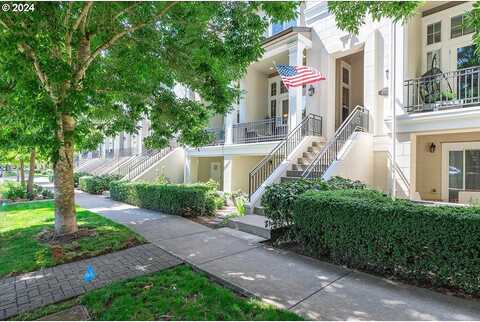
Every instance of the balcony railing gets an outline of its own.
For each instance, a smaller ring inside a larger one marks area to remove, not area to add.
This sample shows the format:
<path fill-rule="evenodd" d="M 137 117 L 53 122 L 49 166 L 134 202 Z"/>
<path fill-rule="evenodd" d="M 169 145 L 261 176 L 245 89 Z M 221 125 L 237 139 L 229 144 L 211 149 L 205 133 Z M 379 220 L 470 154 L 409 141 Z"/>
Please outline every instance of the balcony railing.
<path fill-rule="evenodd" d="M 245 123 L 234 124 L 232 129 L 233 133 L 233 144 L 252 143 L 260 142 L 277 141 L 283 139 L 287 134 L 288 130 L 287 119 L 282 117 L 277 117 L 264 120 Z"/>
<path fill-rule="evenodd" d="M 213 136 L 213 140 L 208 144 L 205 145 L 207 146 L 213 146 L 220 145 L 224 145 L 225 141 L 225 130 L 222 128 L 211 128 L 206 131 L 211 135 Z"/>
<path fill-rule="evenodd" d="M 445 73 L 441 73 L 429 76 L 408 80 L 404 82 L 405 107 L 406 111 L 410 113 L 434 111 L 451 108 L 465 107 L 480 104 L 480 66 L 476 66 Z"/>

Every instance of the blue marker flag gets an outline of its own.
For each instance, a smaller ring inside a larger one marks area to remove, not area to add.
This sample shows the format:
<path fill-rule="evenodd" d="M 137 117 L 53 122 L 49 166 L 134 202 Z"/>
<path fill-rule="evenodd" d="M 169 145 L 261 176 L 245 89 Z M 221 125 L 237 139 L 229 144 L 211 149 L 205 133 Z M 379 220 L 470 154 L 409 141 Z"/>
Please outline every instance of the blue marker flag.
<path fill-rule="evenodd" d="M 87 267 L 86 273 L 84 274 L 83 278 L 86 283 L 90 283 L 91 282 L 95 279 L 96 275 L 96 274 L 92 265 L 90 263 Z"/>

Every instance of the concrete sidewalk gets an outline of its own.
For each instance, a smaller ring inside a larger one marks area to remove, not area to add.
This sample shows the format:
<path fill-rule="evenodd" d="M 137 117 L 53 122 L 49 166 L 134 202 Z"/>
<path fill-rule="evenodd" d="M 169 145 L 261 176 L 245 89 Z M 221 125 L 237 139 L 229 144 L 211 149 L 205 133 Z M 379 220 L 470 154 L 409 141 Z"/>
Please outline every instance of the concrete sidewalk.
<path fill-rule="evenodd" d="M 103 215 L 117 222 L 127 225 L 164 250 L 191 264 L 198 269 L 245 294 L 259 297 L 266 301 L 296 312 L 310 319 L 321 320 L 347 320 L 351 319 L 372 320 L 480 320 L 480 301 L 466 300 L 395 282 L 315 260 L 286 251 L 276 250 L 229 233 L 224 230 L 214 230 L 181 217 L 167 215 L 139 208 L 77 191 L 77 205 Z"/>

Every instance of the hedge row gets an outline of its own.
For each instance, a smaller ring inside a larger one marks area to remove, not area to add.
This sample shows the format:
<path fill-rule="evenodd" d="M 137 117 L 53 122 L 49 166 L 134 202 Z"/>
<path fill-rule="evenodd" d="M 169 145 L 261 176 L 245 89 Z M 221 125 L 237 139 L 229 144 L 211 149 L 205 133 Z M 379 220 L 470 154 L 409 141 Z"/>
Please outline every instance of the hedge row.
<path fill-rule="evenodd" d="M 430 284 L 439 287 L 449 287 L 474 295 L 480 295 L 480 208 L 444 207 L 426 206 L 403 200 L 394 201 L 378 192 L 370 190 L 340 190 L 336 191 L 310 191 L 300 196 L 294 206 L 295 233 L 298 240 L 310 255 L 330 258 L 333 262 L 359 268 Z"/>
<path fill-rule="evenodd" d="M 170 214 L 188 217 L 192 217 L 208 215 L 213 215 L 216 209 L 223 206 L 224 200 L 218 195 L 214 186 L 203 184 L 194 184 L 190 185 L 184 184 L 163 184 L 141 183 L 115 181 L 110 184 L 110 195 L 112 199 L 128 203 L 140 207 L 164 212 Z"/>
<path fill-rule="evenodd" d="M 103 175 L 99 176 L 83 176 L 79 178 L 79 186 L 80 190 L 93 194 L 101 194 L 105 191 L 109 191 L 109 186 L 112 181 L 119 180 L 122 176 L 114 175 Z"/>
<path fill-rule="evenodd" d="M 321 191 L 326 190 L 349 189 L 364 189 L 366 186 L 359 181 L 356 181 L 339 177 L 334 177 L 327 181 L 321 180 L 302 179 L 275 184 L 268 187 L 263 195 L 261 204 L 264 207 L 265 215 L 269 220 L 269 225 L 272 229 L 276 229 L 291 226 L 293 223 L 293 205 L 297 198 L 303 193 L 310 190 L 317 190 Z"/>
<path fill-rule="evenodd" d="M 75 187 L 79 187 L 79 179 L 82 177 L 87 176 L 91 176 L 90 174 L 86 172 L 78 171 L 79 172 L 74 172 L 74 185 Z M 52 176 L 53 178 L 53 175 Z"/>

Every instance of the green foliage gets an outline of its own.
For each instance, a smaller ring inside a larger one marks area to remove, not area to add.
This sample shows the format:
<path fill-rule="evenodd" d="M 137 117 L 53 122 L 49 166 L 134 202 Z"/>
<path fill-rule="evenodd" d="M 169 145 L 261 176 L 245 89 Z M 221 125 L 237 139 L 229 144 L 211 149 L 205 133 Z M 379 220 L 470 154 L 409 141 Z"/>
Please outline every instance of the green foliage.
<path fill-rule="evenodd" d="M 2 198 L 14 201 L 20 199 L 26 199 L 27 195 L 26 186 L 19 183 L 10 181 L 6 181 L 6 182 L 1 185 L 3 185 L 2 190 L 1 196 Z"/>
<path fill-rule="evenodd" d="M 439 287 L 447 287 L 460 290 L 468 294 L 480 295 L 479 269 L 480 265 L 480 208 L 448 207 L 440 207 L 420 205 L 406 200 L 393 200 L 377 192 L 370 190 L 338 190 L 336 191 L 310 191 L 300 196 L 294 206 L 295 231 L 297 239 L 311 255 L 329 257 L 333 262 L 397 277 Z"/>
<path fill-rule="evenodd" d="M 74 300 L 50 305 L 31 312 L 23 313 L 14 318 L 20 320 L 38 320 L 46 315 L 58 312 L 79 304 L 85 305 L 92 319 L 97 321 L 110 320 L 126 321 L 131 320 L 212 321 L 283 321 L 302 320 L 302 318 L 294 313 L 284 309 L 280 309 L 256 299 L 251 299 L 239 296 L 232 291 L 213 282 L 205 275 L 194 271 L 190 267 L 184 265 L 152 274 L 114 283 L 97 290 L 91 291 Z"/>
<path fill-rule="evenodd" d="M 121 179 L 121 176 L 117 175 L 101 175 L 99 176 L 81 176 L 79 179 L 79 186 L 80 190 L 90 193 L 95 194 L 101 194 L 105 191 L 109 191 L 110 182 Z"/>
<path fill-rule="evenodd" d="M 477 57 L 477 60 L 480 55 L 480 2 L 476 0 L 474 4 L 471 11 L 467 13 L 465 21 L 466 26 L 473 28 L 474 32 L 473 38 L 473 42 L 476 48 L 475 53 Z"/>
<path fill-rule="evenodd" d="M 144 239 L 124 226 L 113 222 L 92 212 L 77 208 L 77 216 L 79 229 L 95 229 L 96 235 L 80 237 L 71 242 L 63 243 L 63 256 L 55 260 L 52 255 L 50 244 L 42 243 L 37 238 L 40 233 L 46 229 L 53 230 L 55 220 L 54 215 L 55 208 L 52 200 L 51 201 L 32 202 L 9 205 L 0 208 L 0 278 L 15 273 L 28 272 L 64 263 L 92 257 L 111 252 L 116 251 L 144 243 Z"/>
<path fill-rule="evenodd" d="M 212 189 L 212 185 L 202 184 L 161 184 L 115 181 L 110 184 L 110 194 L 112 199 L 124 202 L 144 208 L 161 211 L 170 214 L 191 217 L 213 215 L 220 205 L 220 200 L 223 206 L 224 200 L 218 196 L 216 189 Z"/>
<path fill-rule="evenodd" d="M 367 17 L 371 17 L 374 21 L 378 21 L 382 18 L 390 18 L 397 22 L 402 22 L 412 15 L 422 2 L 420 1 L 354 1 L 328 1 L 328 10 L 334 15 L 336 22 L 338 28 L 346 31 L 352 34 L 358 34 L 360 27 L 366 23 Z"/>
<path fill-rule="evenodd" d="M 243 76 L 248 66 L 263 55 L 262 40 L 269 21 L 290 20 L 295 16 L 298 2 L 175 2 L 71 2 L 49 2 L 37 3 L 34 11 L 24 15 L 1 15 L 0 20 L 0 87 L 2 112 L 0 116 L 0 147 L 3 129 L 6 137 L 25 137 L 26 146 L 38 146 L 55 160 L 62 141 L 57 138 L 63 116 L 72 116 L 76 122 L 74 128 L 64 135 L 73 137 L 77 150 L 94 148 L 106 137 L 124 131 L 131 133 L 138 131 L 137 124 L 145 116 L 151 121 L 152 135 L 147 141 L 148 146 L 162 147 L 176 134 L 180 142 L 198 146 L 207 140 L 208 136 L 204 129 L 213 114 L 224 114 L 239 95 L 239 90 L 232 84 Z M 177 98 L 172 88 L 177 84 L 182 84 L 202 97 L 202 102 L 187 98 Z"/>
<path fill-rule="evenodd" d="M 84 176 L 92 176 L 89 173 L 80 171 L 76 171 L 78 172 L 74 172 L 74 186 L 77 187 L 79 186 L 79 179 Z"/>
<path fill-rule="evenodd" d="M 327 182 L 323 180 L 318 180 L 302 179 L 275 184 L 267 187 L 262 199 L 261 203 L 264 208 L 265 215 L 269 220 L 269 225 L 272 229 L 276 229 L 291 226 L 293 223 L 293 205 L 297 198 L 303 193 L 309 190 L 324 190 L 347 189 L 362 189 L 366 186 L 359 181 L 355 181 L 338 177 L 333 177 Z"/>

